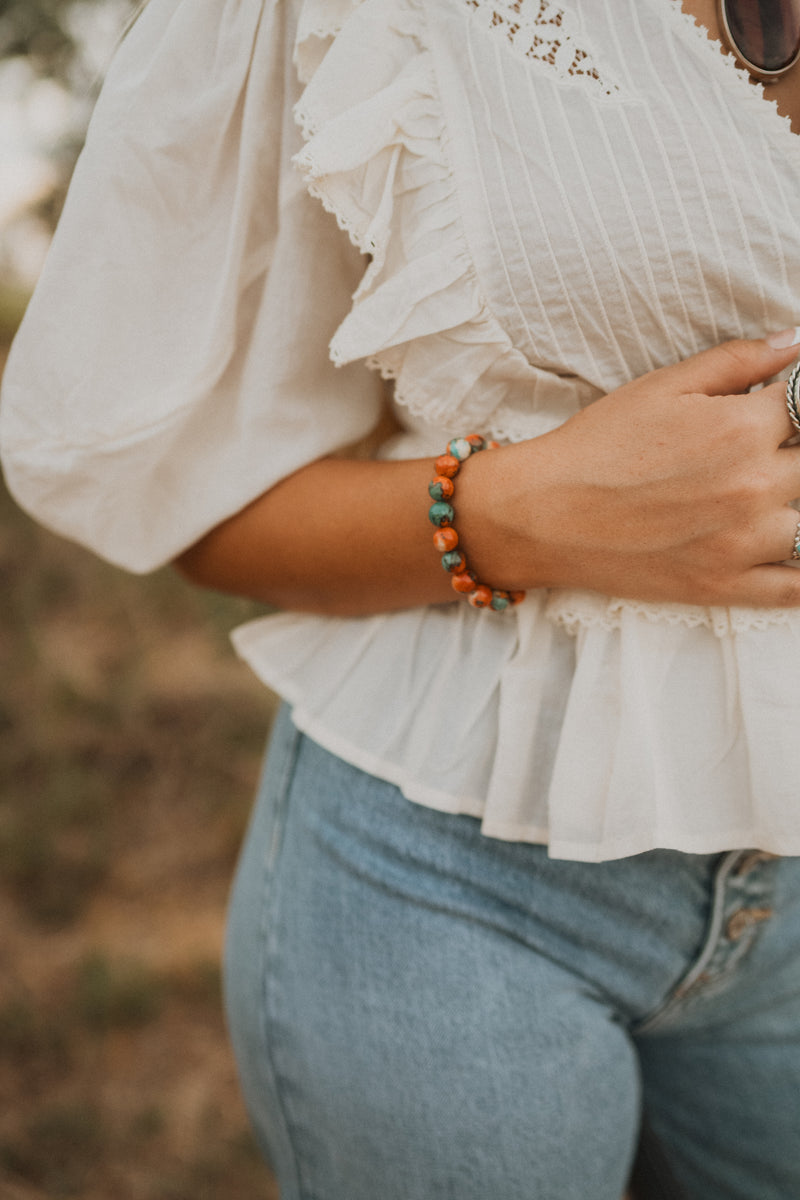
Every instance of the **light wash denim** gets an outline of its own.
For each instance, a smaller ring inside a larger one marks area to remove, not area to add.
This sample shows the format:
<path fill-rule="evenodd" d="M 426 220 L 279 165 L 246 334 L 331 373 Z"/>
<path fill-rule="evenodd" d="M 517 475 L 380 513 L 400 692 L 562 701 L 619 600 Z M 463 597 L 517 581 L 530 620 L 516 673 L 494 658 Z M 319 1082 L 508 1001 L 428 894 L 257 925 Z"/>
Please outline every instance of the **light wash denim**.
<path fill-rule="evenodd" d="M 701 857 L 663 850 L 599 865 L 549 860 L 544 847 L 486 839 L 475 819 L 438 813 L 408 802 L 397 789 L 342 762 L 296 731 L 285 710 L 279 718 L 233 895 L 226 961 L 229 1020 L 250 1118 L 279 1178 L 282 1200 L 621 1200 L 634 1152 L 642 1103 L 690 1200 L 797 1200 L 800 1196 L 800 859 L 772 859 L 743 851 Z"/>

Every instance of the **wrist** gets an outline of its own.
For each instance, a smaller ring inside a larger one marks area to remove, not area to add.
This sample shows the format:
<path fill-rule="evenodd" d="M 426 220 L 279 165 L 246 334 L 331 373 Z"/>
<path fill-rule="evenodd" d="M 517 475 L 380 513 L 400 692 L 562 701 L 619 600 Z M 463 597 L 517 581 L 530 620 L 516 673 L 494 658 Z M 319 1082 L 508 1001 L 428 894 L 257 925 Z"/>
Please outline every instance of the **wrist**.
<path fill-rule="evenodd" d="M 525 599 L 525 590 L 500 588 L 481 579 L 468 561 L 458 532 L 454 524 L 456 517 L 454 505 L 457 478 L 464 463 L 483 450 L 498 450 L 497 443 L 475 433 L 451 439 L 445 452 L 434 461 L 435 474 L 428 487 L 429 494 L 433 502 L 428 511 L 429 520 L 436 527 L 433 539 L 435 549 L 441 554 L 441 565 L 449 576 L 452 589 L 476 608 L 489 608 L 496 612 L 501 612 Z"/>
<path fill-rule="evenodd" d="M 462 544 L 470 565 L 477 575 L 493 587 L 513 591 L 542 587 L 551 584 L 545 552 L 546 543 L 538 526 L 537 516 L 547 491 L 539 474 L 545 459 L 536 439 L 499 448 L 490 454 L 473 455 L 459 478 L 458 521 Z"/>

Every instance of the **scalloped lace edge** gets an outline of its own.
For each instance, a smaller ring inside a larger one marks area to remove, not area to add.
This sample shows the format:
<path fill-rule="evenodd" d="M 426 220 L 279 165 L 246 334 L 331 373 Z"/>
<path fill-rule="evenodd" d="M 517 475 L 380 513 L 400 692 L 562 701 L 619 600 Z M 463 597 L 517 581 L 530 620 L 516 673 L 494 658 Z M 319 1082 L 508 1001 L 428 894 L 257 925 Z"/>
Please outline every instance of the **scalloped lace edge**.
<path fill-rule="evenodd" d="M 388 238 L 379 244 L 376 239 L 366 237 L 363 232 L 357 229 L 355 224 L 332 198 L 326 188 L 320 182 L 305 177 L 304 182 L 309 195 L 320 201 L 325 211 L 334 217 L 340 230 L 346 233 L 353 245 L 365 255 L 376 255 L 387 248 Z M 307 146 L 295 156 L 293 161 L 305 176 L 306 172 L 313 175 L 317 169 L 312 156 L 307 154 Z M 307 114 L 297 106 L 294 111 L 295 118 L 305 138 L 312 138 L 316 132 Z M 340 361 L 335 365 L 343 365 Z"/>
<path fill-rule="evenodd" d="M 436 409 L 429 397 L 416 398 L 413 388 L 407 391 L 397 386 L 399 382 L 397 372 L 389 365 L 381 361 L 380 356 L 376 354 L 367 358 L 364 363 L 368 368 L 378 373 L 383 380 L 394 384 L 393 399 L 401 407 L 407 410 L 411 416 L 430 422 L 445 416 L 458 415 L 450 410 Z M 541 434 L 543 430 L 539 421 L 529 426 L 514 420 L 505 406 L 501 402 L 492 413 L 488 414 L 480 429 L 482 435 L 503 443 L 516 443 Z M 335 365 L 344 365 L 341 361 Z"/>
<path fill-rule="evenodd" d="M 309 79 L 303 77 L 300 67 L 304 59 L 307 43 L 316 40 L 321 42 L 332 41 L 339 35 L 344 27 L 345 21 L 331 18 L 327 13 L 325 19 L 321 19 L 315 23 L 300 29 L 294 46 L 293 61 L 303 82 L 307 83 Z M 346 20 L 364 0 L 350 0 L 351 6 L 351 11 Z M 309 0 L 304 0 L 304 9 Z"/>
<path fill-rule="evenodd" d="M 560 601 L 556 592 L 548 602 L 545 614 L 548 620 L 562 627 L 573 636 L 586 629 L 597 628 L 609 633 L 620 629 L 625 616 L 632 614 L 650 623 L 689 628 L 708 628 L 718 637 L 752 631 L 763 632 L 769 629 L 792 624 L 792 615 L 800 624 L 800 613 L 788 609 L 761 610 L 738 608 L 683 606 L 670 606 L 623 600 L 610 600 L 602 612 L 592 605 L 584 607 L 573 601 Z"/>

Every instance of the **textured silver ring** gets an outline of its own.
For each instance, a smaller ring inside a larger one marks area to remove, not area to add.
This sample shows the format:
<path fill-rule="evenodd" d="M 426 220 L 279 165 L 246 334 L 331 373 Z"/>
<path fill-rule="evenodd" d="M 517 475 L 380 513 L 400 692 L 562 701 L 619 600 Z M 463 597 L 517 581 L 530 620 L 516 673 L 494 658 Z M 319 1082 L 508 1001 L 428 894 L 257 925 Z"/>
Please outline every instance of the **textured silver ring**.
<path fill-rule="evenodd" d="M 790 419 L 795 430 L 800 434 L 800 360 L 794 367 L 788 379 L 786 387 L 786 403 Z"/>
<path fill-rule="evenodd" d="M 791 556 L 791 560 L 800 560 L 800 522 L 799 520 L 795 531 L 793 548 Z"/>

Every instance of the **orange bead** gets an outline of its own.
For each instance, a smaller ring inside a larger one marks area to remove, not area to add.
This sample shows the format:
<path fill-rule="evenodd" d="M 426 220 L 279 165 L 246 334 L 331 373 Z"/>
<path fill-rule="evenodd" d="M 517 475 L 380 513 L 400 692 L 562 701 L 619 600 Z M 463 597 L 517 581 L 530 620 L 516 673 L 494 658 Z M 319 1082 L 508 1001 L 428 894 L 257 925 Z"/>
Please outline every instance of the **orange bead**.
<path fill-rule="evenodd" d="M 442 475 L 436 475 L 429 485 L 429 493 L 434 500 L 447 500 L 451 499 L 455 491 L 455 487 L 452 478 Z"/>
<path fill-rule="evenodd" d="M 475 588 L 478 580 L 472 571 L 467 570 L 452 576 L 451 580 L 452 586 L 457 592 L 464 594 L 470 594 Z"/>
<path fill-rule="evenodd" d="M 510 602 L 515 605 L 525 599 L 526 592 L 517 590 L 518 591 L 509 591 Z"/>
<path fill-rule="evenodd" d="M 493 596 L 492 589 L 485 585 L 478 585 L 468 596 L 468 601 L 474 608 L 483 608 L 487 607 L 491 604 Z"/>
<path fill-rule="evenodd" d="M 433 536 L 433 541 L 435 549 L 441 554 L 449 552 L 455 549 L 459 541 L 457 531 L 451 526 L 437 529 Z"/>
<path fill-rule="evenodd" d="M 450 454 L 445 454 L 435 458 L 434 467 L 437 475 L 445 476 L 451 478 L 457 474 L 461 464 L 459 460 Z"/>

